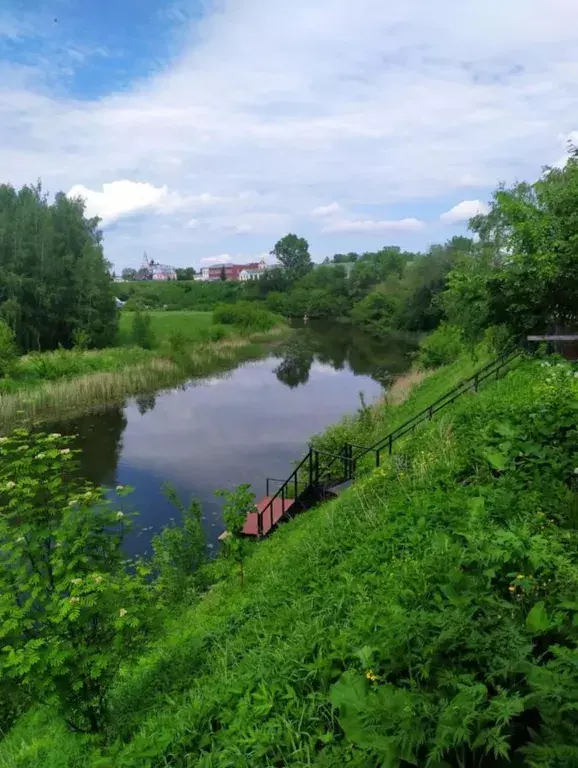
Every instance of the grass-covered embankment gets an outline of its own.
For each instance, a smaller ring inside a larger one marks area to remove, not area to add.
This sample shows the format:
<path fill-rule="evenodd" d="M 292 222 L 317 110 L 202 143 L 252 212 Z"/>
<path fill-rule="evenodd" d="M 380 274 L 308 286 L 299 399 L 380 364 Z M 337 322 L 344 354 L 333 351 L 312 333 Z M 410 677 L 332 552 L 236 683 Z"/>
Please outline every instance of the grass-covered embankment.
<path fill-rule="evenodd" d="M 0 766 L 7 768 L 114 765 L 120 768 L 304 766 L 493 766 L 570 767 L 578 754 L 578 721 L 575 704 L 578 688 L 578 486 L 577 378 L 568 366 L 548 367 L 524 360 L 500 382 L 489 382 L 479 394 L 466 395 L 399 445 L 393 457 L 338 498 L 304 514 L 256 547 L 246 564 L 243 589 L 235 578 L 218 584 L 196 606 L 180 606 L 158 642 L 135 665 L 122 669 L 113 695 L 110 727 L 101 738 L 68 732 L 47 709 L 36 708 L 23 718 L 0 744 Z M 416 387 L 400 411 L 415 411 L 470 371 L 464 361 L 433 375 Z"/>
<path fill-rule="evenodd" d="M 279 324 L 263 328 L 257 323 L 241 326 L 215 322 L 211 312 L 159 312 L 151 313 L 151 349 L 145 349 L 134 344 L 132 337 L 133 312 L 121 312 L 117 346 L 99 350 L 61 350 L 26 355 L 15 362 L 9 375 L 0 380 L 0 421 L 5 428 L 17 423 L 36 421 L 73 414 L 119 401 L 128 395 L 134 395 L 173 385 L 186 378 L 211 374 L 261 354 L 265 345 L 287 334 L 286 326 Z"/>

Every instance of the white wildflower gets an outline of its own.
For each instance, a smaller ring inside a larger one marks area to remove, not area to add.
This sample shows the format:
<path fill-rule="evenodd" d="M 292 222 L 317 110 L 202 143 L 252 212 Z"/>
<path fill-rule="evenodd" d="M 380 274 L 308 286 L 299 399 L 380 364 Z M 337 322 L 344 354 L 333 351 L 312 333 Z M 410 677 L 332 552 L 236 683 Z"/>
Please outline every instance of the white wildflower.
<path fill-rule="evenodd" d="M 123 485 L 117 485 L 116 487 L 116 491 L 119 492 L 125 489 Z"/>
<path fill-rule="evenodd" d="M 63 455 L 65 455 L 70 453 L 70 449 L 68 448 L 64 448 L 66 449 L 63 449 L 59 452 Z"/>
<path fill-rule="evenodd" d="M 39 453 L 38 455 L 37 453 L 36 459 L 42 460 L 41 459 L 45 458 L 45 454 L 43 453 Z"/>
<path fill-rule="evenodd" d="M 15 488 L 16 484 L 14 481 L 8 481 L 6 485 L 6 488 L 9 490 Z"/>
<path fill-rule="evenodd" d="M 71 581 L 72 584 L 78 585 L 82 583 L 82 579 L 80 578 L 73 578 Z"/>
<path fill-rule="evenodd" d="M 6 443 L 8 441 L 8 437 L 0 437 L 0 444 L 2 443 Z"/>
<path fill-rule="evenodd" d="M 70 599 L 70 603 L 73 604 L 77 604 L 80 602 L 80 598 L 78 597 L 71 597 Z"/>
<path fill-rule="evenodd" d="M 98 584 L 102 583 L 103 579 L 103 577 L 102 576 L 98 574 L 94 574 L 93 577 L 95 582 Z"/>
<path fill-rule="evenodd" d="M 578 468 L 577 466 L 574 470 L 574 474 L 577 475 L 578 475 Z"/>
<path fill-rule="evenodd" d="M 122 618 L 123 617 L 127 614 L 127 610 L 123 608 L 121 608 L 119 612 L 119 616 Z"/>
<path fill-rule="evenodd" d="M 55 440 L 55 439 L 59 439 L 62 435 L 59 433 L 51 433 L 49 436 L 49 438 Z"/>
<path fill-rule="evenodd" d="M 121 511 L 119 511 L 118 513 L 117 511 L 116 518 L 119 520 L 123 518 L 124 517 L 124 513 Z"/>

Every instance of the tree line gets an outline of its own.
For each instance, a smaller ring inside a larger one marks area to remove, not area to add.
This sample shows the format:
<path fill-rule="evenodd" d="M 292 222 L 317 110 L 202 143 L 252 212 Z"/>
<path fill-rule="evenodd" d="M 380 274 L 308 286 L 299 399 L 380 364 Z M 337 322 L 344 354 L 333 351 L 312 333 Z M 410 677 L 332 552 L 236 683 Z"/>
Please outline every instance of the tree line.
<path fill-rule="evenodd" d="M 40 185 L 23 187 L 18 191 L 8 184 L 1 184 L 0 190 L 0 322 L 3 326 L 2 339 L 10 336 L 21 352 L 77 346 L 100 347 L 114 343 L 117 327 L 117 313 L 109 264 L 104 257 L 98 219 L 86 217 L 83 199 L 70 199 L 60 192 L 50 204 Z"/>
<path fill-rule="evenodd" d="M 291 234 L 281 239 L 272 251 L 285 269 L 267 272 L 261 280 L 246 287 L 252 296 L 265 301 L 271 310 L 287 315 L 317 317 L 347 317 L 377 335 L 396 330 L 430 332 L 439 327 L 451 326 L 465 343 L 476 343 L 491 330 L 502 337 L 573 328 L 578 321 L 578 150 L 572 147 L 563 168 L 545 168 L 537 182 L 498 187 L 493 194 L 488 214 L 475 216 L 468 224 L 472 237 L 457 236 L 424 252 L 405 251 L 395 246 L 386 246 L 374 252 L 338 254 L 314 269 L 306 240 Z"/>

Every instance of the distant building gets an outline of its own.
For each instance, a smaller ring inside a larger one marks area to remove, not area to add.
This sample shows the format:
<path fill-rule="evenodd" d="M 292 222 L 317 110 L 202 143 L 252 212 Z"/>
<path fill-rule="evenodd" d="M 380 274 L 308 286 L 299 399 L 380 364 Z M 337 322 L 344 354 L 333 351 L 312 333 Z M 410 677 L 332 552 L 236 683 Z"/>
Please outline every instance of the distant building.
<path fill-rule="evenodd" d="M 177 280 L 177 275 L 176 270 L 172 267 L 165 265 L 155 264 L 152 267 L 152 280 L 160 281 L 164 281 Z"/>
<path fill-rule="evenodd" d="M 261 261 L 241 265 L 231 264 L 218 264 L 206 267 L 201 267 L 200 280 L 216 281 L 222 278 L 223 270 L 226 281 L 246 281 L 260 278 L 269 267 L 263 258 Z"/>
<path fill-rule="evenodd" d="M 263 274 L 263 270 L 259 269 L 244 268 L 239 274 L 239 281 L 244 282 L 259 279 Z"/>

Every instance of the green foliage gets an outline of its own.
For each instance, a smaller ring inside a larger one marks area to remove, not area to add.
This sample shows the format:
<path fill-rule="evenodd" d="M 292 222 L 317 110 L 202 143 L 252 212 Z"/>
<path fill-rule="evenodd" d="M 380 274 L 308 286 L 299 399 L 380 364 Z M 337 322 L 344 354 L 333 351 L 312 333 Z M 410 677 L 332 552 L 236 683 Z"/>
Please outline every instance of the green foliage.
<path fill-rule="evenodd" d="M 235 302 L 242 294 L 244 287 L 241 283 L 233 281 L 194 281 L 179 280 L 175 281 L 140 281 L 114 284 L 116 296 L 123 301 L 128 301 L 124 309 L 132 310 L 136 308 L 135 304 L 142 309 L 176 311 L 180 310 L 207 311 L 213 310 L 217 304 Z"/>
<path fill-rule="evenodd" d="M 196 273 L 196 270 L 192 267 L 188 267 L 184 268 L 178 268 L 175 270 L 177 275 L 177 280 L 182 281 L 193 281 Z"/>
<path fill-rule="evenodd" d="M 573 148 L 564 168 L 546 168 L 541 178 L 533 184 L 521 183 L 508 189 L 500 185 L 494 194 L 489 213 L 474 217 L 469 226 L 479 237 L 480 245 L 474 254 L 457 265 L 450 275 L 443 302 L 451 321 L 462 325 L 467 338 L 480 339 L 487 326 L 504 325 L 513 336 L 528 332 L 569 327 L 578 320 L 578 260 L 575 247 L 578 225 L 575 213 L 578 202 L 578 152 Z"/>
<path fill-rule="evenodd" d="M 20 429 L 0 441 L 0 675 L 4 685 L 12 680 L 34 700 L 54 704 L 74 730 L 95 732 L 102 729 L 107 719 L 107 695 L 122 662 L 144 644 L 154 615 L 140 570 L 130 575 L 123 567 L 122 542 L 131 525 L 130 517 L 113 508 L 102 490 L 80 480 L 75 472 L 75 453 L 68 446 L 70 441 L 57 434 L 32 434 Z"/>
<path fill-rule="evenodd" d="M 214 322 L 226 325 L 233 325 L 240 329 L 247 331 L 268 331 L 275 327 L 279 321 L 277 317 L 267 310 L 253 303 L 247 302 L 238 302 L 235 304 L 225 304 L 217 306 L 213 314 Z"/>
<path fill-rule="evenodd" d="M 223 542 L 225 556 L 230 558 L 238 565 L 241 585 L 244 585 L 244 562 L 250 547 L 250 541 L 242 534 L 248 514 L 255 509 L 255 495 L 251 492 L 249 484 L 244 484 L 231 491 L 223 489 L 217 490 L 215 494 L 225 499 L 222 512 L 223 520 L 227 534 Z"/>
<path fill-rule="evenodd" d="M 524 764 L 535 768 L 570 767 L 578 749 L 576 644 L 578 639 L 578 511 L 576 478 L 578 381 L 569 366 L 523 363 L 502 381 L 490 383 L 405 440 L 381 467 L 334 501 L 303 514 L 244 557 L 244 588 L 232 581 L 218 585 L 202 601 L 182 611 L 132 669 L 126 669 L 111 697 L 116 718 L 107 735 L 109 746 L 89 752 L 95 763 L 125 766 L 159 765 L 266 766 L 281 764 L 332 766 L 416 765 L 461 766 Z M 414 412 L 421 397 L 434 400 L 441 381 L 447 390 L 450 365 L 424 382 L 410 404 Z M 250 499 L 232 503 L 240 526 Z M 87 756 L 86 743 L 78 740 L 75 760 Z M 15 727 L 11 745 L 21 744 L 24 732 Z M 61 754 L 72 754 L 69 740 Z M 35 764 L 23 757 L 20 767 Z"/>
<path fill-rule="evenodd" d="M 134 313 L 132 320 L 132 340 L 135 345 L 145 349 L 152 349 L 155 344 L 155 337 L 152 328 L 152 320 L 150 315 L 137 310 Z"/>
<path fill-rule="evenodd" d="M 443 322 L 439 327 L 428 336 L 425 339 L 420 345 L 420 350 L 418 360 L 420 366 L 424 368 L 433 368 L 451 363 L 458 359 L 465 351 L 461 328 Z"/>
<path fill-rule="evenodd" d="M 312 268 L 312 263 L 309 251 L 309 246 L 307 240 L 299 237 L 294 234 L 288 234 L 279 240 L 275 245 L 271 253 L 280 263 L 283 267 L 290 281 L 293 281 L 306 274 Z"/>
<path fill-rule="evenodd" d="M 12 370 L 17 357 L 17 352 L 15 340 L 15 335 L 12 330 L 4 321 L 0 320 L 0 377 L 10 374 Z"/>
<path fill-rule="evenodd" d="M 196 595 L 201 584 L 200 579 L 201 568 L 206 558 L 206 540 L 203 529 L 200 503 L 193 500 L 185 507 L 172 485 L 165 484 L 163 489 L 166 496 L 180 512 L 181 519 L 178 525 L 173 520 L 152 538 L 153 553 L 152 566 L 156 576 L 155 585 L 164 603 L 171 605 L 178 602 L 189 601 Z"/>
<path fill-rule="evenodd" d="M 18 346 L 22 351 L 54 349 L 60 345 L 67 348 L 72 346 L 75 332 L 84 331 L 89 347 L 102 347 L 113 342 L 116 333 L 117 314 L 108 263 L 104 259 L 97 219 L 85 217 L 84 201 L 70 198 L 59 192 L 50 205 L 40 186 L 24 186 L 18 191 L 4 183 L 0 188 L 0 261 L 2 268 L 0 275 L 0 316 L 14 330 Z"/>
<path fill-rule="evenodd" d="M 351 313 L 353 321 L 360 325 L 365 327 L 375 335 L 382 334 L 386 334 L 391 331 L 394 325 L 394 320 L 399 304 L 399 294 L 390 290 L 375 290 L 355 305 Z"/>

